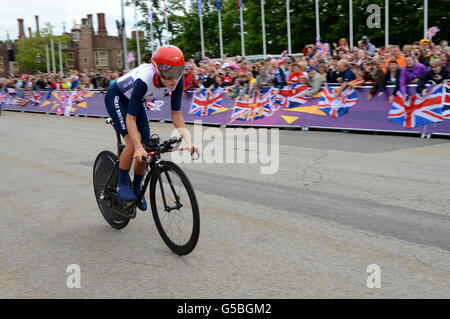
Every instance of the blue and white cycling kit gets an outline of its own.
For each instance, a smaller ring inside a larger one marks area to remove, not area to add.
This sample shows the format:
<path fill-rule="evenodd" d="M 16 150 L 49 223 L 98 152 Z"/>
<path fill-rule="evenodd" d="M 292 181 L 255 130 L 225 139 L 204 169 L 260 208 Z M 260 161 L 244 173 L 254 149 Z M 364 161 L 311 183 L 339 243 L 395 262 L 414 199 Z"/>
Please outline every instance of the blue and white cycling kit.
<path fill-rule="evenodd" d="M 136 117 L 136 124 L 144 143 L 150 142 L 150 130 L 145 103 L 147 99 L 161 98 L 169 94 L 170 90 L 162 84 L 152 64 L 143 64 L 119 78 L 108 90 L 105 96 L 105 102 L 108 113 L 122 136 L 127 135 L 126 119 L 127 113 Z M 178 112 L 181 108 L 181 102 L 183 90 L 183 78 L 181 77 L 178 82 L 176 87 L 171 96 L 171 109 Z"/>

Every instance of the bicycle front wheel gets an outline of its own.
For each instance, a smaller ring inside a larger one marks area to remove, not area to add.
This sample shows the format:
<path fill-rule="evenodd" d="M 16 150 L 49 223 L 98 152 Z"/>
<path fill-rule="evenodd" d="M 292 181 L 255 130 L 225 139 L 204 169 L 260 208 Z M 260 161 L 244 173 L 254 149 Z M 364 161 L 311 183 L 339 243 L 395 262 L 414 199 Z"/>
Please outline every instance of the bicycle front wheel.
<path fill-rule="evenodd" d="M 150 186 L 150 199 L 152 211 L 156 226 L 163 240 L 170 249 L 175 253 L 179 255 L 186 255 L 193 251 L 198 241 L 200 229 L 200 220 L 198 204 L 193 188 L 188 178 L 179 166 L 170 161 L 162 161 L 157 168 L 154 169 L 151 179 Z"/>

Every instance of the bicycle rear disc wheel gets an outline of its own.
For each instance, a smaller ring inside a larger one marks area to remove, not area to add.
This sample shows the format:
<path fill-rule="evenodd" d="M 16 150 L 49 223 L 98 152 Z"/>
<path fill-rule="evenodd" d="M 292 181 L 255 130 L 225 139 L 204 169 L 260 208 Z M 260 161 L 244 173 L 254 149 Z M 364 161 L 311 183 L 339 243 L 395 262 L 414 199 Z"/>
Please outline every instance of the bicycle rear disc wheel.
<path fill-rule="evenodd" d="M 118 178 L 118 169 L 115 165 L 119 158 L 113 153 L 109 151 L 102 151 L 97 157 L 94 164 L 93 175 L 94 192 L 100 210 L 104 218 L 110 226 L 116 229 L 121 229 L 127 226 L 130 219 L 115 212 L 116 211 L 126 214 L 126 212 L 123 208 L 122 202 L 115 196 L 110 195 L 108 199 L 101 200 L 100 197 L 103 190 L 113 169 L 115 168 L 108 187 L 107 191 L 112 194 L 116 193 Z"/>
<path fill-rule="evenodd" d="M 154 170 L 150 185 L 150 200 L 153 215 L 157 229 L 166 245 L 175 253 L 179 255 L 186 255 L 193 251 L 198 241 L 200 229 L 200 220 L 198 204 L 193 188 L 189 180 L 180 167 L 173 163 L 168 161 L 161 161 L 159 168 Z M 166 205 L 175 209 L 166 212 L 163 197 L 163 193 L 166 200 Z M 174 208 L 176 205 L 178 196 L 178 202 L 183 207 Z"/>

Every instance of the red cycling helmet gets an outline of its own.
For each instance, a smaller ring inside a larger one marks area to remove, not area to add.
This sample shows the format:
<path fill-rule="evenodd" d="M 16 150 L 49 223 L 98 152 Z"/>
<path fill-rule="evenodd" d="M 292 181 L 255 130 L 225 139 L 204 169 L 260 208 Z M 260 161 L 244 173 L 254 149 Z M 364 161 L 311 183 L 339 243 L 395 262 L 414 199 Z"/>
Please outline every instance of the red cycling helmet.
<path fill-rule="evenodd" d="M 181 77 L 183 73 L 185 62 L 184 56 L 182 52 L 178 47 L 171 45 L 167 45 L 158 48 L 153 54 L 151 60 L 158 74 L 163 78 L 168 80 L 173 79 L 177 79 Z"/>

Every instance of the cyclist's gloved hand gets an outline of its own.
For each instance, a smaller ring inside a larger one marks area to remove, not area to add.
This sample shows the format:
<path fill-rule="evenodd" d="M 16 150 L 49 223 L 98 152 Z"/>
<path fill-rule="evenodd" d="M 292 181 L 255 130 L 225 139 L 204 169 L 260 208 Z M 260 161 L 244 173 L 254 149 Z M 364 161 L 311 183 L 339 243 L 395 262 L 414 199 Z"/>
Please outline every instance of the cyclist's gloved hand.
<path fill-rule="evenodd" d="M 194 153 L 197 152 L 198 152 L 199 148 L 196 144 L 192 143 L 189 146 L 188 144 L 188 149 L 190 150 L 190 154 L 192 157 Z"/>
<path fill-rule="evenodd" d="M 140 146 L 135 149 L 133 157 L 136 160 L 140 162 L 141 160 L 142 162 L 142 156 L 147 156 L 147 153 L 141 144 Z"/>

